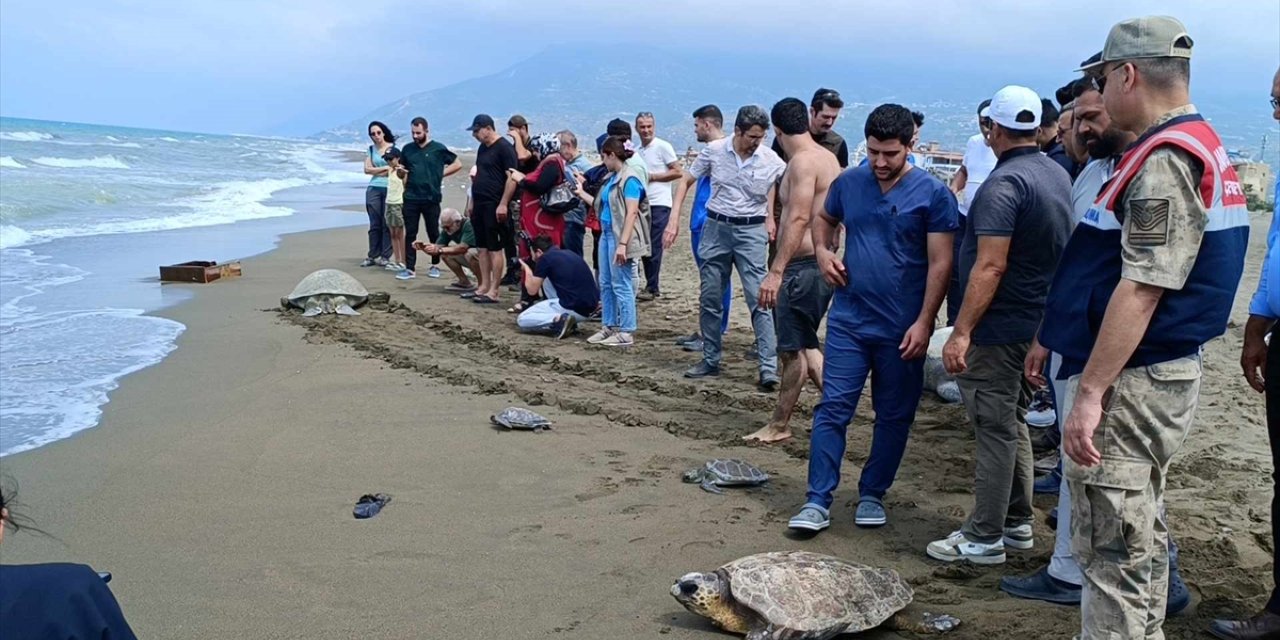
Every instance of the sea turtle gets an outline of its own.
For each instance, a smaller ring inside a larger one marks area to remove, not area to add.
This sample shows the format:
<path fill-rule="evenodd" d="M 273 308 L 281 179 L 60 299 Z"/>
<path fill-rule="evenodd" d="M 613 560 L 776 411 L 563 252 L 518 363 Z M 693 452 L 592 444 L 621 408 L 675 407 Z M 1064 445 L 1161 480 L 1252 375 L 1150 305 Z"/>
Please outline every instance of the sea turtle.
<path fill-rule="evenodd" d="M 933 391 L 944 401 L 950 403 L 960 402 L 961 398 L 958 385 L 953 377 L 945 371 L 942 358 L 942 351 L 945 344 L 953 332 L 951 327 L 936 330 L 931 338 L 928 346 L 924 368 L 924 387 Z"/>
<path fill-rule="evenodd" d="M 536 432 L 551 428 L 551 421 L 544 417 L 528 409 L 513 407 L 508 407 L 499 413 L 491 416 L 491 422 L 495 425 L 514 430 L 531 430 Z"/>
<path fill-rule="evenodd" d="M 360 315 L 353 309 L 368 300 L 369 293 L 361 283 L 345 272 L 334 269 L 322 269 L 313 272 L 301 280 L 289 295 L 281 299 L 281 307 L 304 309 L 303 316 L 308 317 L 328 313 L 336 313 L 340 315 Z"/>
<path fill-rule="evenodd" d="M 918 619 L 900 613 L 912 600 L 912 590 L 896 571 L 870 567 L 811 552 L 792 551 L 762 553 L 741 558 L 708 573 L 689 573 L 678 579 L 669 592 L 689 611 L 708 618 L 725 631 L 742 634 L 749 640 L 826 640 L 843 633 L 859 632 L 882 625 L 892 628 L 920 633 L 938 633 L 952 630 L 961 622 L 952 616 L 925 614 Z"/>
<path fill-rule="evenodd" d="M 683 475 L 683 481 L 687 483 L 697 483 L 706 491 L 719 494 L 724 492 L 719 487 L 739 487 L 760 485 L 769 480 L 769 475 L 757 467 L 747 462 L 736 459 L 714 459 L 706 462 L 704 466 L 686 471 Z"/>

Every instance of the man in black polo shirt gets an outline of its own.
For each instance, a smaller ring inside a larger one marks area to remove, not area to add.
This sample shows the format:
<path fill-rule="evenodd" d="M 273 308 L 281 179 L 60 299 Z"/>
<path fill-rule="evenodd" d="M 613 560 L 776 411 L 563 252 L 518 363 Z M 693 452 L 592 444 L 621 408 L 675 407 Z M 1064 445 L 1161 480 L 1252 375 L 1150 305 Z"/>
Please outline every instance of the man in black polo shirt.
<path fill-rule="evenodd" d="M 425 218 L 426 231 L 431 244 L 438 241 L 443 178 L 457 173 L 462 167 L 460 159 L 444 145 L 429 138 L 428 122 L 423 117 L 415 117 L 411 124 L 413 143 L 406 145 L 401 151 L 401 161 L 408 171 L 404 194 L 405 240 L 406 269 L 401 279 L 415 278 L 416 256 L 413 244 L 417 237 L 420 219 Z M 440 278 L 439 257 L 434 255 L 428 277 Z"/>
<path fill-rule="evenodd" d="M 541 294 L 546 298 L 523 311 L 516 320 L 521 330 L 532 332 L 547 332 L 560 339 L 572 333 L 578 323 L 593 314 L 600 302 L 599 290 L 594 274 L 583 258 L 569 251 L 555 248 L 548 236 L 540 235 L 530 243 L 533 266 L 521 260 L 524 271 L 524 284 L 528 293 L 535 296 Z"/>

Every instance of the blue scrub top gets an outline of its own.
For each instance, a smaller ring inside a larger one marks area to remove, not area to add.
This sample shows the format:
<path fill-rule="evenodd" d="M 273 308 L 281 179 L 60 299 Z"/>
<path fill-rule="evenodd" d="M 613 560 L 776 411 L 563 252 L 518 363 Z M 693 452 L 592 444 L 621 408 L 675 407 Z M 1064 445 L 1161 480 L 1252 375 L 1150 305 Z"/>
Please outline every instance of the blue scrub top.
<path fill-rule="evenodd" d="M 957 201 L 952 193 L 940 180 L 921 169 L 910 169 L 889 192 L 883 194 L 872 170 L 865 165 L 843 172 L 831 185 L 825 204 L 827 214 L 842 221 L 846 229 L 845 266 L 849 284 L 836 290 L 829 316 L 831 322 L 839 322 L 861 337 L 898 343 L 918 317 L 923 306 L 928 268 L 927 234 L 953 232 L 958 228 Z"/>

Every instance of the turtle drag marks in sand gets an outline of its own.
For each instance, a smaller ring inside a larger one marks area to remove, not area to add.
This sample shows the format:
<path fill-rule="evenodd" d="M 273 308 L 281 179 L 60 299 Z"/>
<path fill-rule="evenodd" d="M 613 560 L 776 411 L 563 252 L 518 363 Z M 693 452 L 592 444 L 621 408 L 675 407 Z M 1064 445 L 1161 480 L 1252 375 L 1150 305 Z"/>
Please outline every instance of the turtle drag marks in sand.
<path fill-rule="evenodd" d="M 624 352 L 603 352 L 579 339 L 554 340 L 518 333 L 510 316 L 481 309 L 426 283 L 385 285 L 371 273 L 354 274 L 368 285 L 392 289 L 393 300 L 373 294 L 360 317 L 306 316 L 281 311 L 280 319 L 305 327 L 308 342 L 346 345 L 362 355 L 474 394 L 511 397 L 494 401 L 495 410 L 513 401 L 536 409 L 556 423 L 553 439 L 585 438 L 596 455 L 625 448 L 615 441 L 618 428 L 657 428 L 686 441 L 687 457 L 652 455 L 629 473 L 601 475 L 595 487 L 582 489 L 576 498 L 588 513 L 603 495 L 613 500 L 656 483 L 680 500 L 655 505 L 653 496 L 621 510 L 647 522 L 628 532 L 625 522 L 611 524 L 607 534 L 643 554 L 659 527 L 663 541 L 657 564 L 670 571 L 664 582 L 651 574 L 642 584 L 634 574 L 601 600 L 621 604 L 666 638 L 723 638 L 708 621 L 654 598 L 671 587 L 670 577 L 692 568 L 720 566 L 735 558 L 763 551 L 809 550 L 867 566 L 893 568 L 914 591 L 914 609 L 952 615 L 965 622 L 947 637 L 988 639 L 1069 638 L 1078 631 L 1079 609 L 1014 600 L 997 590 L 1000 576 L 1030 574 L 1048 561 L 1054 538 L 1043 518 L 1056 500 L 1038 496 L 1035 549 L 1011 553 L 1006 566 L 944 566 L 925 558 L 927 542 L 958 528 L 972 501 L 974 440 L 961 405 L 944 403 L 930 393 L 922 400 L 899 476 L 886 501 L 890 524 L 872 532 L 853 527 L 857 477 L 871 444 L 871 402 L 864 400 L 850 429 L 845 468 L 832 510 L 832 528 L 808 541 L 786 536 L 786 517 L 804 501 L 808 449 L 807 426 L 819 396 L 811 386 L 802 393 L 795 420 L 801 436 L 771 447 L 747 446 L 739 439 L 766 424 L 777 397 L 755 391 L 755 364 L 742 358 L 752 334 L 742 305 L 735 305 L 722 376 L 690 383 L 680 375 L 693 359 L 671 343 L 696 315 L 697 277 L 688 256 L 673 251 L 663 277 L 671 293 L 641 307 L 636 346 Z M 1268 479 L 1266 437 L 1260 398 L 1247 391 L 1237 372 L 1241 330 L 1236 325 L 1206 348 L 1204 381 L 1197 423 L 1182 453 L 1175 460 L 1166 497 L 1171 529 L 1181 548 L 1181 566 L 1198 604 L 1165 624 L 1168 638 L 1199 638 L 1211 618 L 1245 615 L 1260 607 L 1269 587 Z M 748 459 L 769 471 L 770 481 L 758 487 L 717 496 L 685 490 L 680 473 L 710 459 Z M 489 452 L 499 460 L 505 447 L 515 450 L 538 439 L 505 439 Z M 584 464 L 569 448 L 545 464 L 561 467 Z M 574 554 L 551 538 L 538 547 L 546 554 Z M 564 624 L 557 634 L 591 626 L 580 607 L 572 614 L 582 625 Z M 1242 325 L 1246 305 L 1238 304 L 1234 317 Z M 1245 272 L 1257 273 L 1258 253 Z M 610 461 L 610 469 L 621 469 L 622 459 Z M 572 574 L 546 578 L 572 580 Z"/>

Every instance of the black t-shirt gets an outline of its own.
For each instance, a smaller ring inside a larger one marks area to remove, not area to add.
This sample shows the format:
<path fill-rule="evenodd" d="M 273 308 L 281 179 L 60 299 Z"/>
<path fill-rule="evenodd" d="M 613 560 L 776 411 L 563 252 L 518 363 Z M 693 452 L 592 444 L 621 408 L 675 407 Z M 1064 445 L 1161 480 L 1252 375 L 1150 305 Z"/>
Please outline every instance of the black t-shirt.
<path fill-rule="evenodd" d="M 812 139 L 821 146 L 834 154 L 837 158 L 839 165 L 843 170 L 849 166 L 849 155 L 846 140 L 832 129 L 826 132 L 818 135 L 811 134 Z M 771 148 L 785 163 L 790 161 L 776 136 Z"/>
<path fill-rule="evenodd" d="M 499 138 L 494 144 L 486 146 L 482 144 L 478 150 L 476 162 L 477 173 L 472 185 L 472 199 L 476 201 L 496 204 L 501 200 L 507 178 L 507 170 L 516 168 L 517 164 L 516 152 L 512 144 L 504 138 Z"/>
<path fill-rule="evenodd" d="M 1061 167 L 1032 145 L 1006 151 L 978 190 L 968 212 L 968 221 L 960 252 L 961 287 L 966 287 L 977 257 L 978 236 L 1001 236 L 1010 238 L 1007 266 L 988 309 L 973 331 L 972 342 L 977 345 L 998 345 L 1031 342 L 1039 326 L 1047 293 L 1059 259 L 1072 230 L 1069 176 Z"/>
<path fill-rule="evenodd" d="M 455 161 L 457 156 L 444 145 L 432 139 L 423 147 L 412 141 L 401 149 L 402 163 L 408 168 L 409 172 L 405 185 L 403 197 L 405 201 L 424 201 L 438 203 L 442 200 L 442 184 L 444 169 Z"/>
<path fill-rule="evenodd" d="M 592 315 L 599 303 L 599 292 L 595 278 L 590 268 L 583 258 L 566 250 L 551 248 L 534 265 L 534 275 L 551 281 L 561 306 L 584 316 Z"/>

